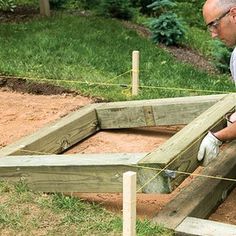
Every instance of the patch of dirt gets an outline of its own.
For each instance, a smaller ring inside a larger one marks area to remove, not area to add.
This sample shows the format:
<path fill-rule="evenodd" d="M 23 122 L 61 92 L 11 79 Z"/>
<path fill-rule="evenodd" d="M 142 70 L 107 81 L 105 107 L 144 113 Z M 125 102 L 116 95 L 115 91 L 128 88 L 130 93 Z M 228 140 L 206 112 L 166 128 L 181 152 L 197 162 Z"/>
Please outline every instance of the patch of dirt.
<path fill-rule="evenodd" d="M 214 67 L 210 61 L 195 51 L 189 48 L 179 46 L 179 47 L 174 46 L 170 46 L 168 47 L 162 44 L 158 44 L 157 46 L 162 48 L 166 51 L 174 56 L 177 60 L 188 63 L 197 67 L 198 69 L 207 71 L 209 73 L 219 73 L 215 67 Z M 138 25 L 128 21 L 123 21 L 123 25 L 126 27 L 130 29 L 134 29 L 140 36 L 145 38 L 149 38 L 151 37 L 151 33 L 149 29 L 141 25 Z"/>
<path fill-rule="evenodd" d="M 1 23 L 16 22 L 14 23 L 20 22 L 32 20 L 32 19 L 40 17 L 39 11 L 40 10 L 34 7 L 28 6 L 17 6 L 14 10 L 13 12 L 9 11 L 0 11 L 0 21 Z"/>
<path fill-rule="evenodd" d="M 232 224 L 236 225 L 236 188 L 235 188 L 226 199 L 209 218 L 211 220 L 212 220 L 225 223 Z"/>
<path fill-rule="evenodd" d="M 80 96 L 79 95 L 75 96 L 70 94 L 56 95 L 49 95 L 51 96 L 41 95 L 25 94 L 13 92 L 6 91 L 0 88 L 0 115 L 0 148 L 6 146 L 6 145 L 16 141 L 20 138 L 27 135 L 32 133 L 41 127 L 48 123 L 60 118 L 73 111 L 85 105 L 92 103 L 93 101 L 92 99 Z"/>
<path fill-rule="evenodd" d="M 20 138 L 32 133 L 46 124 L 55 120 L 83 106 L 93 102 L 91 99 L 79 96 L 75 96 L 70 94 L 45 96 L 41 95 L 25 94 L 0 90 L 0 144 L 0 148 L 16 141 Z M 150 152 L 168 139 L 182 127 L 164 127 L 162 128 L 127 129 L 125 130 L 107 131 L 100 132 L 69 150 L 67 153 L 76 153 L 127 152 Z M 138 194 L 137 199 L 137 213 L 140 218 L 151 218 L 155 215 L 188 184 L 189 184 L 194 177 L 190 177 L 170 194 Z M 103 193 L 105 194 L 98 193 L 90 194 L 80 193 L 75 195 L 83 199 L 101 204 L 108 209 L 117 212 L 121 215 L 122 209 L 122 194 L 118 194 Z M 229 223 L 235 222 L 235 200 L 236 191 L 233 191 L 225 203 L 231 201 L 219 209 L 223 208 L 223 211 L 214 214 L 211 219 Z M 195 173 L 199 173 L 197 169 Z"/>
<path fill-rule="evenodd" d="M 29 81 L 25 79 L 21 78 L 17 78 L 5 76 L 0 76 L 0 88 L 2 88 L 2 90 L 9 91 L 13 91 L 17 92 L 33 94 L 40 95 L 52 95 L 67 94 L 78 95 L 78 93 L 62 87 L 53 85 L 48 83 L 40 83 Z"/>
<path fill-rule="evenodd" d="M 21 79 L 1 77 L 0 84 L 0 148 L 18 140 L 18 139 L 34 132 L 46 124 L 60 118 L 84 105 L 94 102 L 94 100 L 80 96 L 73 92 L 63 89 L 58 86 L 52 86 L 48 84 L 38 84 Z M 89 139 L 70 150 L 68 153 L 77 153 L 122 152 L 147 152 L 151 151 L 165 141 L 178 130 L 142 129 L 128 129 L 120 131 L 112 131 L 100 132 Z M 190 177 L 171 194 L 138 194 L 137 205 L 137 211 L 139 216 L 143 218 L 149 218 L 154 216 L 168 202 L 177 195 L 180 190 L 187 184 L 191 183 L 192 177 Z M 214 70 L 207 60 L 194 52 L 186 48 L 166 47 L 162 46 L 164 49 L 170 51 L 179 60 L 187 62 L 214 74 Z M 108 209 L 121 213 L 122 198 L 121 194 L 86 194 L 81 193 L 76 195 L 89 201 L 94 201 L 103 205 Z M 209 218 L 223 222 L 236 224 L 235 215 L 235 208 L 236 190 L 231 193 L 226 202 Z M 0 22 L 18 22 L 31 19 L 38 16 L 38 10 L 28 9 L 19 9 L 13 13 L 0 13 Z M 123 22 L 126 26 L 135 30 L 144 37 L 150 36 L 150 32 L 144 27 L 135 25 L 128 22 Z M 17 91 L 22 93 L 13 92 Z"/>

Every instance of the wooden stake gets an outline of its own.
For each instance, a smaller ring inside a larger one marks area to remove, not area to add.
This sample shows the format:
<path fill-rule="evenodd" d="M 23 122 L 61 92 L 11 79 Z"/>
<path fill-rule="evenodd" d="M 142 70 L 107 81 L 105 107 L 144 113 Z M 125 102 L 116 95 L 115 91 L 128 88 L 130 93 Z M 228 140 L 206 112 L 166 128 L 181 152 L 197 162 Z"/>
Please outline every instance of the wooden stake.
<path fill-rule="evenodd" d="M 135 236 L 136 234 L 136 172 L 129 171 L 123 174 L 123 236 Z"/>
<path fill-rule="evenodd" d="M 41 15 L 49 17 L 50 15 L 50 9 L 49 0 L 39 0 L 40 4 L 40 13 Z"/>
<path fill-rule="evenodd" d="M 137 96 L 138 95 L 139 83 L 139 51 L 133 51 L 132 56 L 132 94 L 133 96 Z"/>

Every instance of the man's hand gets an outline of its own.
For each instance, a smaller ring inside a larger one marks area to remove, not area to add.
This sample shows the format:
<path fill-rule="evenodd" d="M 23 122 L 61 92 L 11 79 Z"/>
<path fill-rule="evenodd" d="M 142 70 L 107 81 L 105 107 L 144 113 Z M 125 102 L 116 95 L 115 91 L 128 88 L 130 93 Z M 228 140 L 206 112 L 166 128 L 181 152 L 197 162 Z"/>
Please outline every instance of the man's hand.
<path fill-rule="evenodd" d="M 216 158 L 219 153 L 219 148 L 221 144 L 222 146 L 222 142 L 218 139 L 210 132 L 208 132 L 208 133 L 204 138 L 201 143 L 198 154 L 197 158 L 199 162 L 200 161 L 203 159 L 203 166 L 207 166 L 214 158 Z"/>

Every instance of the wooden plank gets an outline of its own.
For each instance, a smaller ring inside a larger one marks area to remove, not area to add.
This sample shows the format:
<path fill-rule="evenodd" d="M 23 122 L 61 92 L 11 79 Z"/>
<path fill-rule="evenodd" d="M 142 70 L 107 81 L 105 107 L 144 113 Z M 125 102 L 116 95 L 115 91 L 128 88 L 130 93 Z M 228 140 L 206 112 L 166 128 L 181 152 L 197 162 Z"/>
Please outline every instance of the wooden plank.
<path fill-rule="evenodd" d="M 182 97 L 178 98 L 170 98 L 149 100 L 122 102 L 108 103 L 96 109 L 98 117 L 99 122 L 101 129 L 113 129 L 122 128 L 143 127 L 147 127 L 162 125 L 166 125 L 187 124 L 207 109 L 224 97 L 226 95 L 210 95 L 208 96 Z"/>
<path fill-rule="evenodd" d="M 40 14 L 43 16 L 45 16 L 49 17 L 50 15 L 50 7 L 49 0 L 41 0 L 39 1 L 40 5 Z"/>
<path fill-rule="evenodd" d="M 207 220 L 192 217 L 188 217 L 184 219 L 184 220 L 175 230 L 175 235 L 178 236 L 221 236 L 219 235 L 235 236 L 236 234 L 236 226 L 234 225 Z"/>
<path fill-rule="evenodd" d="M 164 224 L 167 228 L 174 229 L 188 216 L 200 218 L 207 218 L 225 198 L 235 185 L 235 182 L 198 176 L 187 186 L 181 190 L 181 192 L 170 202 L 164 207 L 162 211 L 158 213 L 156 217 L 154 217 L 153 222 L 160 224 Z M 218 158 L 202 170 L 201 175 L 209 176 L 213 176 L 236 179 L 236 160 L 235 156 L 236 150 L 236 141 L 227 144 L 221 152 Z"/>
<path fill-rule="evenodd" d="M 136 236 L 136 188 L 137 176 L 136 172 L 132 172 L 130 171 L 123 174 L 123 235 L 126 236 Z"/>
<path fill-rule="evenodd" d="M 28 167 L 55 166 L 60 166 L 64 167 L 69 166 L 95 166 L 100 165 L 98 166 L 115 165 L 129 164 L 131 165 L 135 164 L 144 157 L 148 153 L 104 153 L 102 154 L 78 154 L 56 155 L 42 155 L 12 156 L 2 157 L 0 163 L 0 168 L 11 167 Z"/>
<path fill-rule="evenodd" d="M 123 173 L 129 171 L 134 171 L 138 172 L 137 168 L 130 166 L 135 164 L 147 154 L 145 153 L 134 153 L 128 154 L 86 154 L 64 155 L 54 155 L 50 156 L 46 155 L 38 156 L 16 156 L 2 157 L 0 164 L 0 180 L 17 181 L 23 179 L 31 189 L 38 191 L 51 192 L 122 192 L 122 182 Z M 139 187 L 144 183 L 138 183 Z"/>
<path fill-rule="evenodd" d="M 199 164 L 197 160 L 197 155 L 200 143 L 208 130 L 216 129 L 217 130 L 223 128 L 226 124 L 224 117 L 224 115 L 235 107 L 235 95 L 230 94 L 203 113 L 193 121 L 176 134 L 169 139 L 162 145 L 153 152 L 147 155 L 144 159 L 140 161 L 139 165 L 145 165 L 156 164 L 158 168 L 162 168 L 168 165 L 168 169 L 181 171 L 188 172 L 193 172 Z M 186 175 L 177 174 L 174 179 L 170 179 L 169 184 L 171 185 L 167 188 L 171 191 L 181 183 L 186 177 Z"/>
<path fill-rule="evenodd" d="M 15 155 L 24 155 L 41 154 L 60 153 L 67 149 L 76 143 L 93 134 L 99 130 L 97 118 L 95 108 L 101 105 L 93 104 L 82 108 L 70 114 L 55 122 L 50 124 L 39 130 L 31 135 L 27 136 L 12 144 L 0 149 L 0 156 Z"/>

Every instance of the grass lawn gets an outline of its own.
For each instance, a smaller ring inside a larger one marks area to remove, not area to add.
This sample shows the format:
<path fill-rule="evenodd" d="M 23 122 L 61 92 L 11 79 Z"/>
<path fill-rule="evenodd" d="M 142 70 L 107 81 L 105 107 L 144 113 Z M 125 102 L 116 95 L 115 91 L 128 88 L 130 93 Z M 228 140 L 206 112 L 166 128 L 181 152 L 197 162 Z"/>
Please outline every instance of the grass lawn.
<path fill-rule="evenodd" d="M 80 199 L 59 194 L 54 194 L 34 193 L 28 190 L 27 185 L 21 182 L 19 182 L 14 185 L 4 182 L 0 182 L 0 234 L 3 235 L 83 235 L 122 235 L 122 221 L 121 217 L 105 210 L 100 206 L 96 204 L 89 204 Z M 156 235 L 171 236 L 172 232 L 167 230 L 160 226 L 153 225 L 146 220 L 144 221 L 137 220 L 137 235 L 147 236 Z"/>
<path fill-rule="evenodd" d="M 136 99 L 148 99 L 155 98 L 210 94 L 218 92 L 203 92 L 198 90 L 209 90 L 222 92 L 233 91 L 235 87 L 225 75 L 211 75 L 204 71 L 199 70 L 188 64 L 179 62 L 162 49 L 159 48 L 147 39 L 141 38 L 132 30 L 125 29 L 119 21 L 115 20 L 99 18 L 94 16 L 89 17 L 76 15 L 69 15 L 65 13 L 57 13 L 53 17 L 46 19 L 36 19 L 29 22 L 21 23 L 6 23 L 1 25 L 0 30 L 1 37 L 0 42 L 1 46 L 0 51 L 0 57 L 4 59 L 0 61 L 0 74 L 27 77 L 35 79 L 45 78 L 49 79 L 55 83 L 77 90 L 86 95 L 98 96 L 112 101 L 133 99 L 130 95 L 130 88 L 123 86 L 110 86 L 106 84 L 131 84 L 130 72 L 117 78 L 121 74 L 131 69 L 131 55 L 133 50 L 139 50 L 141 54 L 140 81 L 142 88 L 140 94 Z M 150 86 L 154 86 L 154 88 L 147 88 Z M 179 90 L 179 88 L 188 90 Z"/>
<path fill-rule="evenodd" d="M 34 19 L 28 22 L 8 23 L 2 23 L 0 27 L 0 58 L 0 74 L 27 77 L 36 80 L 46 79 L 55 84 L 59 84 L 68 88 L 79 91 L 84 95 L 101 97 L 110 101 L 128 100 L 133 99 L 130 95 L 130 87 L 124 86 L 131 84 L 130 72 L 131 66 L 131 55 L 133 50 L 139 50 L 141 54 L 140 82 L 142 87 L 139 96 L 134 99 L 145 99 L 197 95 L 201 95 L 234 91 L 234 86 L 226 75 L 209 74 L 203 70 L 196 69 L 192 65 L 179 62 L 162 49 L 156 46 L 147 39 L 141 38 L 135 31 L 125 29 L 119 21 L 115 20 L 99 18 L 94 16 L 82 16 L 78 14 L 70 15 L 62 12 L 58 12 L 50 18 L 44 18 Z M 89 204 L 79 199 L 58 194 L 52 194 L 34 193 L 28 190 L 24 183 L 11 184 L 0 182 L 0 235 L 15 235 L 19 232 L 23 235 L 38 235 L 42 234 L 53 235 L 121 235 L 122 229 L 122 223 L 121 216 L 113 214 L 94 204 Z M 172 233 L 147 221 L 137 221 L 137 235 L 172 235 Z M 202 45 L 198 44 L 192 35 L 187 38 L 188 44 L 205 52 L 208 44 Z M 128 72 L 121 76 L 124 72 Z"/>

